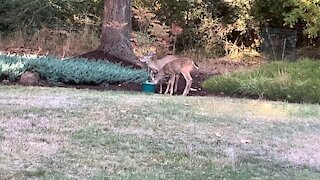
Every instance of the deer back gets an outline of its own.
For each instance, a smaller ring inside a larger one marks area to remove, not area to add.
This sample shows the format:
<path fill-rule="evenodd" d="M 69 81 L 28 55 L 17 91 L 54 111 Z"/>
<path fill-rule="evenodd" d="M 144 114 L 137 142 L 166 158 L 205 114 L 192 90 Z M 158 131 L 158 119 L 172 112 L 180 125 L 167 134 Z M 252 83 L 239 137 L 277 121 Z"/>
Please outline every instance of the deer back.
<path fill-rule="evenodd" d="M 183 72 L 191 72 L 193 70 L 194 66 L 194 62 L 189 58 L 179 58 L 165 65 L 163 69 L 166 74 L 171 74 L 175 73 L 175 74 Z"/>
<path fill-rule="evenodd" d="M 154 61 L 154 62 L 159 69 L 163 69 L 165 65 L 167 65 L 169 63 L 178 59 L 176 56 L 172 55 L 168 55 L 160 59 Z"/>
<path fill-rule="evenodd" d="M 192 59 L 188 58 L 183 58 L 181 62 L 181 70 L 179 71 L 183 72 L 187 72 L 186 73 L 190 72 L 196 67 L 195 64 Z"/>

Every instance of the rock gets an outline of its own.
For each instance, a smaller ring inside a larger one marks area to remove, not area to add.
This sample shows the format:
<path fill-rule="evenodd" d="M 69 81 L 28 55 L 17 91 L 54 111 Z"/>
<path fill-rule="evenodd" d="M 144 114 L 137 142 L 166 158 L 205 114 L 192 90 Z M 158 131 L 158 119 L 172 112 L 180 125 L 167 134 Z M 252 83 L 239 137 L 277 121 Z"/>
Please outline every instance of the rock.
<path fill-rule="evenodd" d="M 20 78 L 19 83 L 25 85 L 35 85 L 39 80 L 39 76 L 35 73 L 30 71 L 26 71 L 26 72 L 22 74 Z"/>

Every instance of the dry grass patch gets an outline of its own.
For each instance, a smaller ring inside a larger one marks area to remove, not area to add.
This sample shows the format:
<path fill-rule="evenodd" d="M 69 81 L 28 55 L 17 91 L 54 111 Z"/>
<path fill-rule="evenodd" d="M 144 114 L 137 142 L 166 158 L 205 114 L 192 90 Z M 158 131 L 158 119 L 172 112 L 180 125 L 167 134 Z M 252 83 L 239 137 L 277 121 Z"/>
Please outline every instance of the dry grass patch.
<path fill-rule="evenodd" d="M 78 31 L 53 30 L 44 28 L 36 32 L 31 35 L 26 32 L 22 31 L 18 31 L 11 34 L 11 35 L 1 39 L 0 50 L 14 54 L 25 54 L 48 55 L 53 55 L 59 57 L 69 57 L 81 54 L 84 52 L 88 52 L 92 51 L 96 49 L 100 43 L 100 39 L 99 35 L 88 27 L 84 27 L 84 28 Z"/>

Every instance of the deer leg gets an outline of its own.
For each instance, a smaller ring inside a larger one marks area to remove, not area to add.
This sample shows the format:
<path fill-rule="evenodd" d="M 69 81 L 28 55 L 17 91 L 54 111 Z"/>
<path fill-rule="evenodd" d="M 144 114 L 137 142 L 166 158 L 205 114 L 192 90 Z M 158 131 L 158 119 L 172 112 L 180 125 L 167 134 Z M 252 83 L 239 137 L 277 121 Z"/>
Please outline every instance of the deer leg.
<path fill-rule="evenodd" d="M 160 81 L 159 88 L 159 93 L 162 94 L 163 90 L 163 81 L 164 80 Z"/>
<path fill-rule="evenodd" d="M 180 75 L 176 75 L 175 86 L 174 92 L 177 92 L 178 88 L 178 84 Z"/>
<path fill-rule="evenodd" d="M 166 80 L 166 76 L 164 76 L 161 83 L 160 88 L 161 93 L 160 91 L 161 94 L 163 91 L 164 84 L 168 86 L 168 84 Z M 166 94 L 165 92 L 164 94 Z M 166 90 L 167 92 L 167 89 Z"/>
<path fill-rule="evenodd" d="M 170 95 L 173 95 L 174 91 L 174 85 L 176 76 L 174 73 L 171 77 L 170 82 Z"/>
<path fill-rule="evenodd" d="M 189 92 L 192 84 L 192 80 L 193 80 L 190 74 L 191 73 L 182 73 L 186 81 L 186 85 L 182 95 L 186 96 Z"/>
<path fill-rule="evenodd" d="M 169 78 L 168 84 L 166 89 L 165 94 L 168 94 L 170 88 L 170 95 L 173 95 L 173 90 L 175 78 L 175 77 L 174 73 L 173 75 L 170 75 L 170 80 Z"/>
<path fill-rule="evenodd" d="M 171 79 L 172 78 L 170 78 L 167 84 L 167 86 L 164 94 L 168 94 L 170 87 L 171 81 L 170 83 Z"/>
<path fill-rule="evenodd" d="M 159 94 L 162 94 L 163 90 L 163 85 L 162 84 L 158 85 L 160 86 L 159 89 Z"/>

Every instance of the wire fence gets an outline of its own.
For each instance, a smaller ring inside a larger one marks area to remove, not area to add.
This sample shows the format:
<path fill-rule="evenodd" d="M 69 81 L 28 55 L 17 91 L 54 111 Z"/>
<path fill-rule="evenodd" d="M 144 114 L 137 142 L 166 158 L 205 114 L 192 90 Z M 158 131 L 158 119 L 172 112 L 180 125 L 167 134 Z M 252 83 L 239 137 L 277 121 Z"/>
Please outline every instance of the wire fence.
<path fill-rule="evenodd" d="M 270 28 L 263 28 L 261 34 L 262 38 L 263 38 L 261 47 L 261 51 L 267 55 L 268 55 L 270 59 L 275 60 L 282 60 L 286 59 L 290 60 L 295 58 L 296 49 L 297 35 L 297 31 L 295 30 L 284 29 Z"/>

